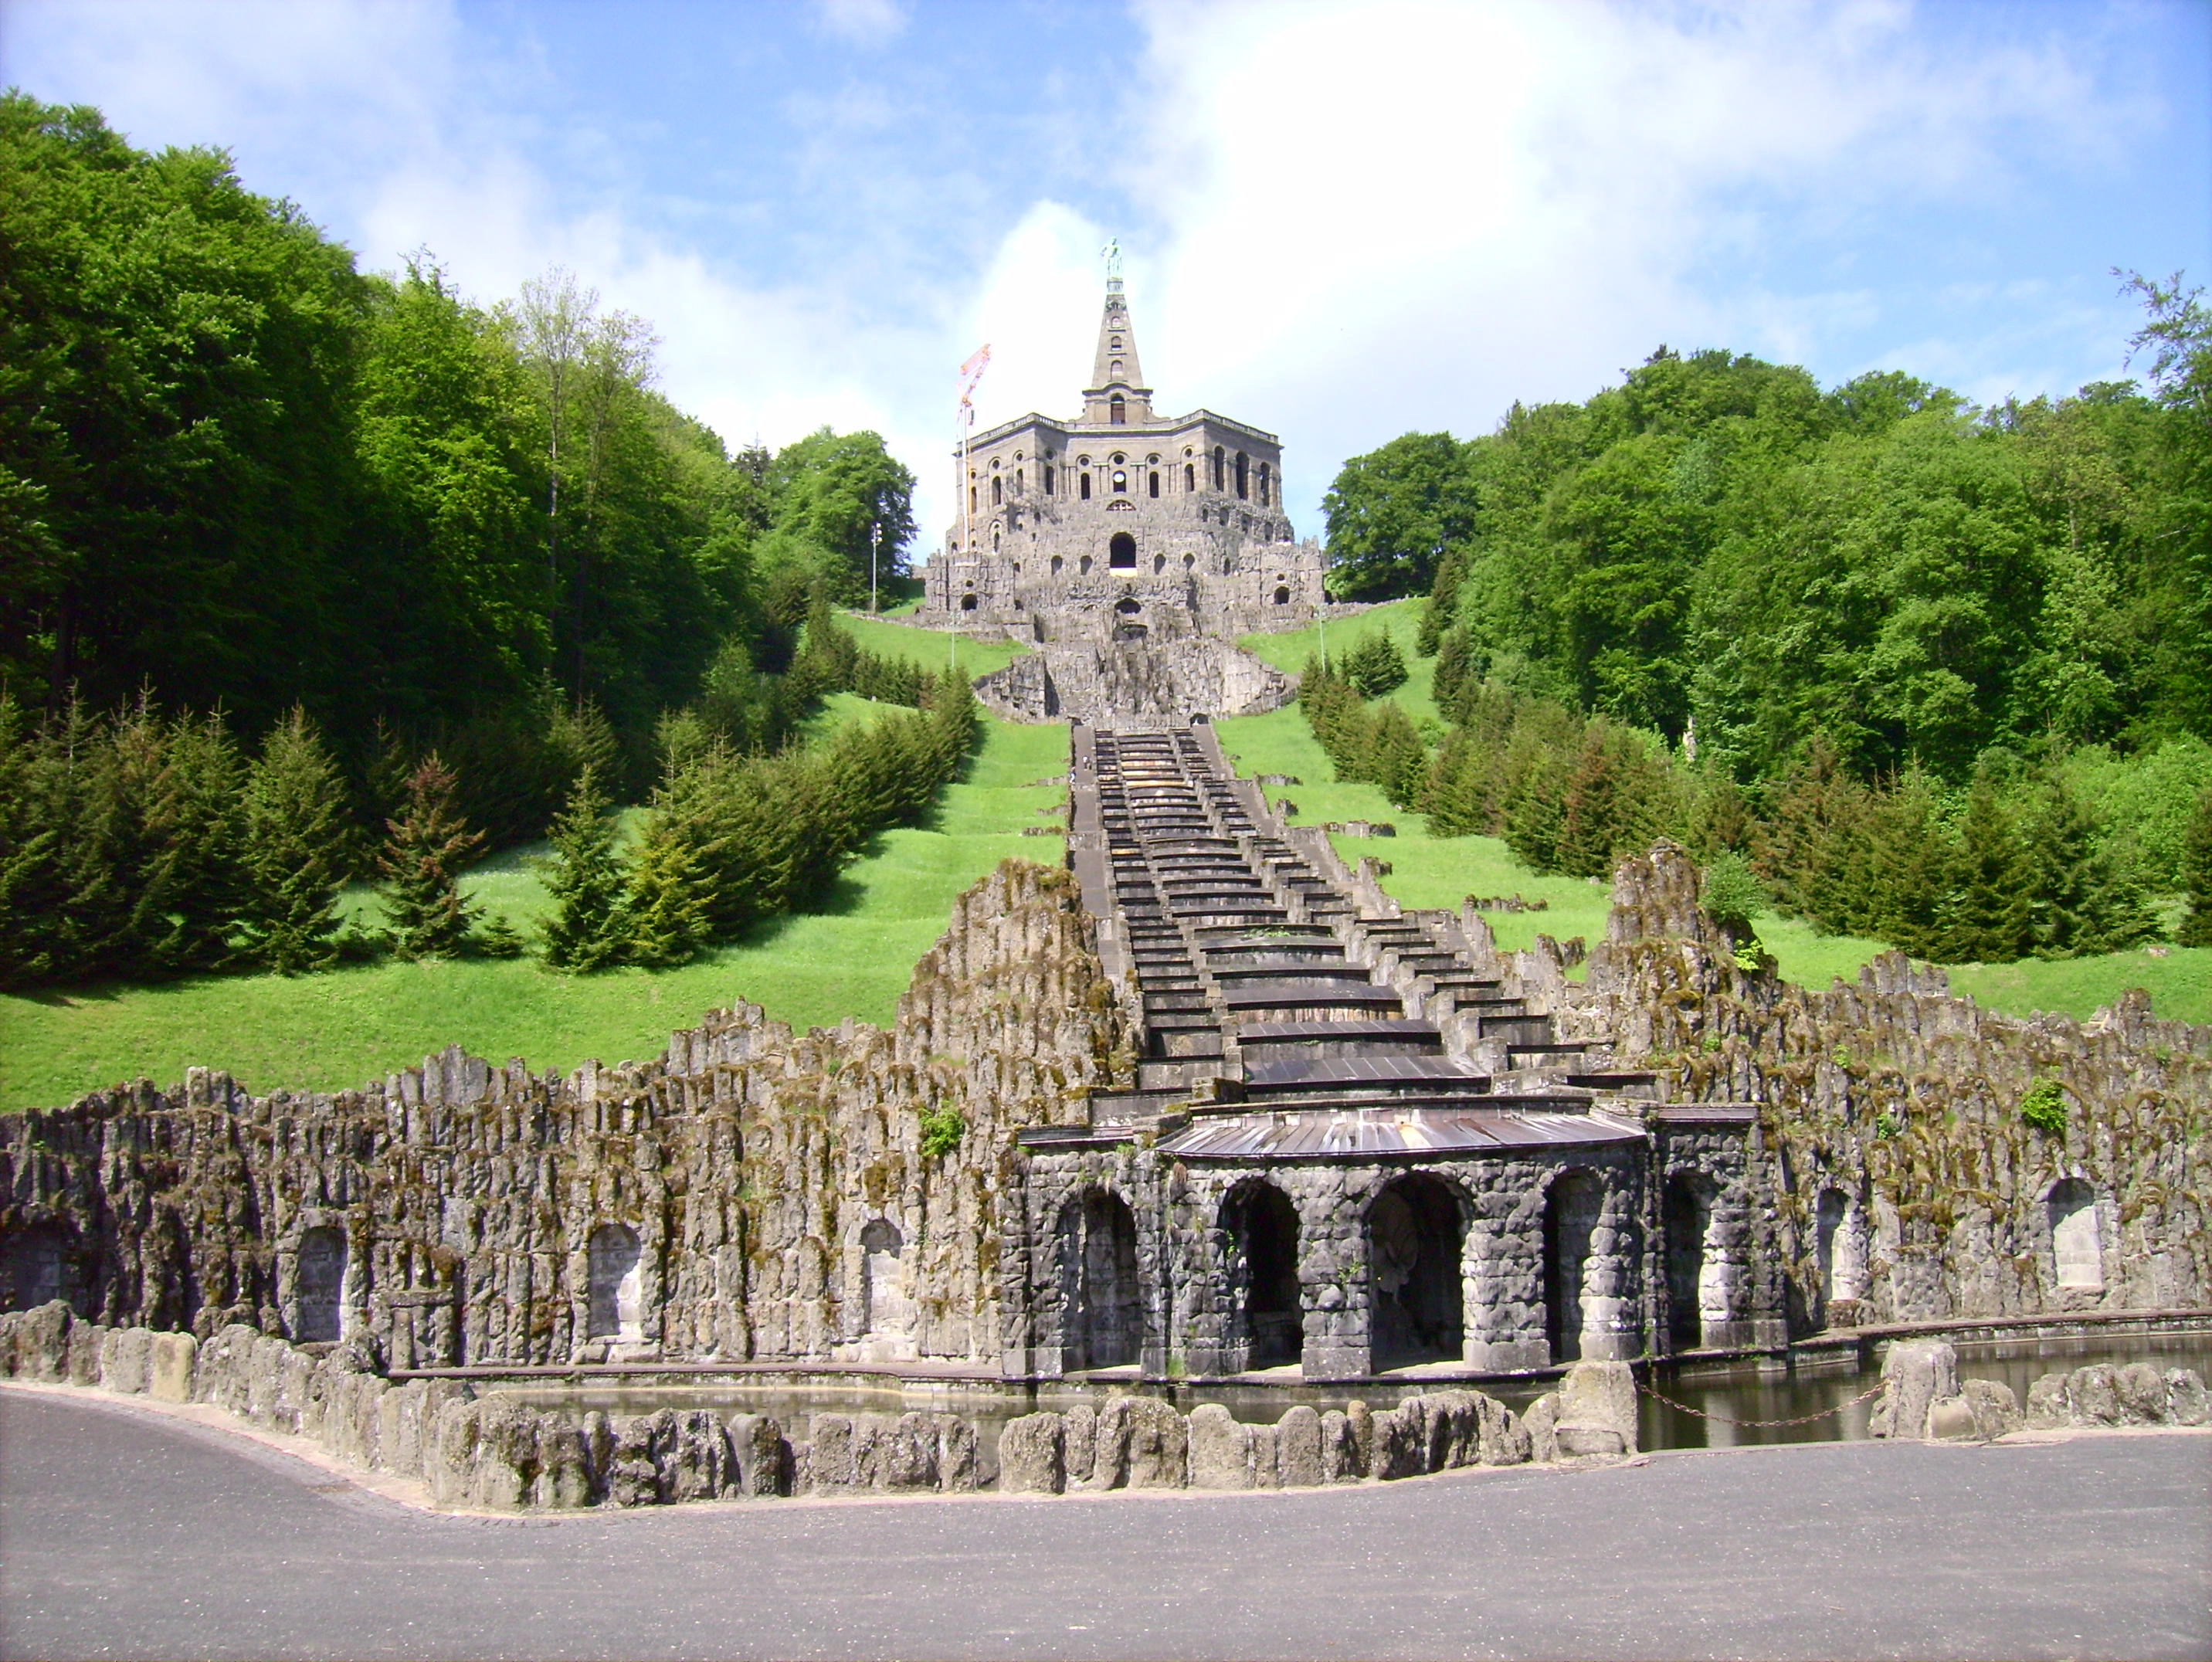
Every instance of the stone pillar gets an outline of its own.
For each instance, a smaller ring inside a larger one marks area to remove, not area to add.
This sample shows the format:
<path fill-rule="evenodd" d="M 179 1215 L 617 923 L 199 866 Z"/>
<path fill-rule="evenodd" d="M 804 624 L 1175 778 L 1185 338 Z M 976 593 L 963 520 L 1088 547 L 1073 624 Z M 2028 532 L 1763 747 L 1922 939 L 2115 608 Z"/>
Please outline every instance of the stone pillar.
<path fill-rule="evenodd" d="M 1530 1180 L 1517 1169 L 1514 1182 L 1478 1196 L 1475 1215 L 1471 1219 L 1463 1255 L 1464 1362 L 1472 1370 L 1503 1372 L 1547 1366 L 1551 1357 L 1543 1324 L 1541 1207 L 1516 1206 L 1513 1191 Z"/>

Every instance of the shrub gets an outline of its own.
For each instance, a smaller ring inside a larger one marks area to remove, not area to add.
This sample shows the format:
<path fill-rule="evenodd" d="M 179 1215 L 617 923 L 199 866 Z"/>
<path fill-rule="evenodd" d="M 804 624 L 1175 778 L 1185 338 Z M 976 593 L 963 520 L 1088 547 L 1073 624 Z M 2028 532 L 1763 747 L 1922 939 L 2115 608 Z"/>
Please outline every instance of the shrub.
<path fill-rule="evenodd" d="M 458 889 L 458 873 L 484 840 L 453 811 L 458 779 L 433 751 L 413 771 L 407 782 L 405 808 L 401 816 L 390 822 L 380 864 L 386 879 L 382 903 L 398 956 L 405 959 L 455 956 L 468 937 L 473 916 Z"/>
<path fill-rule="evenodd" d="M 2043 1080 L 2036 1083 L 2024 1094 L 2020 1104 L 2020 1116 L 2023 1123 L 2033 1129 L 2054 1135 L 2063 1134 L 2067 1128 L 2069 1115 L 2065 1091 L 2056 1081 Z"/>
<path fill-rule="evenodd" d="M 1746 858 L 1732 850 L 1723 850 L 1705 868 L 1701 885 L 1701 902 L 1708 916 L 1732 937 L 1745 937 L 1752 931 L 1753 918 L 1769 906 L 1769 896 Z"/>
<path fill-rule="evenodd" d="M 1406 662 L 1395 640 L 1386 631 L 1364 638 L 1346 653 L 1342 661 L 1342 675 L 1366 698 L 1378 697 L 1405 683 L 1409 674 Z"/>
<path fill-rule="evenodd" d="M 956 1108 L 924 1109 L 921 1114 L 921 1152 L 926 1158 L 939 1159 L 950 1155 L 957 1149 L 964 1134 L 965 1119 Z"/>

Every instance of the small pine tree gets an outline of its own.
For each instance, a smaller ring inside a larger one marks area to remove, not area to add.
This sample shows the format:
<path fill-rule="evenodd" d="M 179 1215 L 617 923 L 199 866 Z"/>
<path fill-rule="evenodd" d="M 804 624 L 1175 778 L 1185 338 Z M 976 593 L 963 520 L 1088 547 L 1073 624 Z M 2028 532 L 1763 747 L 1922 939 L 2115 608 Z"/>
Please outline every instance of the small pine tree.
<path fill-rule="evenodd" d="M 2114 856 L 2087 806 L 2060 774 L 2051 777 L 2030 826 L 2028 840 L 2034 877 L 2031 913 L 2033 949 L 2039 956 L 2059 957 L 2101 955 L 2137 943 L 2154 934 L 2157 925 L 2130 874 Z"/>
<path fill-rule="evenodd" d="M 246 888 L 240 920 L 249 956 L 268 967 L 285 974 L 327 967 L 337 961 L 337 895 L 349 869 L 351 845 L 343 782 L 303 709 L 297 707 L 268 737 L 246 781 L 243 832 Z"/>
<path fill-rule="evenodd" d="M 2177 931 L 2176 941 L 2184 946 L 2212 947 L 2212 790 L 2200 797 L 2184 844 L 2183 874 L 2191 907 Z"/>
<path fill-rule="evenodd" d="M 1366 698 L 1378 697 L 1405 683 L 1409 671 L 1403 656 L 1394 638 L 1388 632 L 1380 632 L 1360 640 L 1344 657 L 1341 673 Z"/>
<path fill-rule="evenodd" d="M 673 967 L 692 961 L 706 944 L 709 935 L 709 917 L 703 888 L 705 868 L 693 828 L 676 816 L 663 810 L 655 811 L 643 835 L 630 875 L 629 955 L 633 961 L 651 967 Z"/>
<path fill-rule="evenodd" d="M 623 961 L 628 947 L 625 876 L 607 800 L 598 782 L 597 768 L 586 766 L 550 831 L 552 852 L 541 867 L 555 910 L 542 927 L 545 961 L 554 967 L 588 973 L 615 967 Z"/>
<path fill-rule="evenodd" d="M 2011 962 L 2027 955 L 2033 944 L 2030 906 L 2034 874 L 1994 782 L 1985 775 L 1974 781 L 1959 828 L 1958 864 L 1937 937 L 1938 954 L 1946 962 Z"/>
<path fill-rule="evenodd" d="M 155 782 L 149 810 L 149 828 L 158 849 L 147 885 L 156 925 L 148 944 L 155 966 L 174 973 L 220 969 L 233 957 L 232 935 L 246 905 L 243 804 L 247 767 L 219 716 L 177 721 L 168 735 L 162 771 Z"/>
<path fill-rule="evenodd" d="M 469 828 L 454 810 L 457 778 L 432 751 L 407 776 L 401 816 L 387 822 L 387 835 L 379 864 L 385 878 L 382 907 L 392 931 L 395 952 L 403 960 L 458 955 L 467 940 L 477 910 L 465 903 L 458 888 L 458 872 L 483 847 L 483 834 Z"/>

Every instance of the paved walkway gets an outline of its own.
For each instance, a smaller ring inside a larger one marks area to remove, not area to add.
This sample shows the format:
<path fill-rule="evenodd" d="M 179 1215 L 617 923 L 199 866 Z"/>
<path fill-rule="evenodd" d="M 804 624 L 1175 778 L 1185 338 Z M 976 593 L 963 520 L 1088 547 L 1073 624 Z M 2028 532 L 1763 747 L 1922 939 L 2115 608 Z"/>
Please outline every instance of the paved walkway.
<path fill-rule="evenodd" d="M 2212 1658 L 2212 1437 L 2155 1434 L 1991 1448 L 1848 1444 L 1656 1458 L 1639 1466 L 1587 1472 L 1475 1471 L 1388 1485 L 1291 1495 L 727 1505 L 495 1521 L 414 1513 L 236 1437 L 95 1400 L 0 1392 L 0 1651 L 9 1656 L 545 1657 L 2185 1657 Z"/>

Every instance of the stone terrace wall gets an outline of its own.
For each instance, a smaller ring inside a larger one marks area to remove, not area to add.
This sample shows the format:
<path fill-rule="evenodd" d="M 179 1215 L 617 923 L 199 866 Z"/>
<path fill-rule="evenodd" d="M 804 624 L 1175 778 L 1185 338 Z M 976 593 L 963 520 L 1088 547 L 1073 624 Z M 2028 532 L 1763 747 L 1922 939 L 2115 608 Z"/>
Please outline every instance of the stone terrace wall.
<path fill-rule="evenodd" d="M 304 1237 L 319 1229 L 344 1240 L 344 1330 L 386 1368 L 597 1360 L 606 1355 L 739 1359 L 857 1355 L 875 1311 L 874 1342 L 896 1354 L 999 1363 L 1000 1206 L 1018 1126 L 1081 1120 L 1091 1087 L 1128 1083 L 1128 1048 L 1075 883 L 1065 873 L 1012 860 L 959 900 L 947 933 L 920 962 L 890 1032 L 860 1024 L 799 1035 L 742 1004 L 672 1036 L 665 1056 L 646 1066 L 587 1065 L 566 1078 L 450 1052 L 356 1093 L 252 1096 L 226 1075 L 197 1070 L 166 1093 L 148 1083 L 88 1095 L 68 1108 L 0 1119 L 0 1270 L 18 1307 L 59 1295 L 94 1321 L 214 1334 L 232 1323 L 301 1337 Z M 633 1230 L 639 1247 L 629 1334 L 594 1335 L 590 1266 L 593 1233 L 611 1224 Z M 966 1121 L 957 1148 L 935 1158 L 922 1154 L 922 1114 L 949 1110 Z"/>
<path fill-rule="evenodd" d="M 2139 991 L 2084 1023 L 2057 1014 L 2011 1019 L 1951 994 L 1942 972 L 1888 953 L 1865 968 L 1856 983 L 1811 991 L 1741 969 L 1697 907 L 1697 870 L 1680 850 L 1664 844 L 1620 867 L 1607 940 L 1594 949 L 1585 987 L 1559 978 L 1554 953 L 1517 954 L 1528 980 L 1564 1002 L 1562 1025 L 1610 1038 L 1617 1066 L 1656 1071 L 1666 1101 L 1759 1103 L 1776 1230 L 1791 1283 L 1795 1327 L 2212 1305 L 2212 1028 L 2155 1021 Z M 2074 1226 L 2095 1268 L 2061 1278 L 2053 1236 L 2069 1180 L 2085 1184 L 2096 1227 Z M 2069 1114 L 2063 1135 L 2033 1129 L 2021 1119 L 2021 1097 L 2041 1079 L 2063 1087 Z"/>

